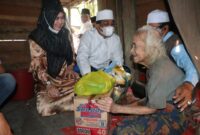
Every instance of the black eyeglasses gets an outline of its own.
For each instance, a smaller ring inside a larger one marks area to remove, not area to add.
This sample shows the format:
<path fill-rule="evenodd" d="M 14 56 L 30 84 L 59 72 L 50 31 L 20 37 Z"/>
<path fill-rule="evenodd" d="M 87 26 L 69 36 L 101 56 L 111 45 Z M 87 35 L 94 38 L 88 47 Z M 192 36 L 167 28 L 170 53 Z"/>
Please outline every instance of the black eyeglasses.
<path fill-rule="evenodd" d="M 165 26 L 170 24 L 168 23 L 170 22 L 165 22 L 167 23 L 159 23 L 161 24 L 157 27 L 161 29 Z"/>

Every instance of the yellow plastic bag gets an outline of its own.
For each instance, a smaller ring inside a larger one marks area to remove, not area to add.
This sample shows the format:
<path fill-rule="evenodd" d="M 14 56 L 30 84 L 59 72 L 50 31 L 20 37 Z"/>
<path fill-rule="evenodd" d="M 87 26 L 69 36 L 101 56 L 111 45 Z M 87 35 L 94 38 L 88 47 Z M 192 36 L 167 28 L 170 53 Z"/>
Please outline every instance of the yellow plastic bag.
<path fill-rule="evenodd" d="M 80 96 L 86 96 L 95 95 L 104 94 L 108 92 L 113 88 L 115 83 L 115 79 L 110 75 L 104 72 L 104 71 L 98 70 L 100 71 L 92 72 L 82 77 L 75 85 L 75 93 Z"/>

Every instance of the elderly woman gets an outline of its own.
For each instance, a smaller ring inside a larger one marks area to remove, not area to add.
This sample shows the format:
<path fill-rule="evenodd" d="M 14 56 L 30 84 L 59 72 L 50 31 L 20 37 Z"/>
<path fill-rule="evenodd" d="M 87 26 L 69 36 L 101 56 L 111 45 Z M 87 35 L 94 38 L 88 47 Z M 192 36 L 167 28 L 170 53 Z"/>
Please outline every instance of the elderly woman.
<path fill-rule="evenodd" d="M 64 11 L 59 1 L 55 0 L 47 1 L 49 0 L 44 0 L 41 14 L 38 21 L 38 25 L 36 29 L 32 31 L 29 37 L 30 48 L 31 58 L 30 71 L 33 73 L 36 83 L 35 89 L 37 93 L 37 109 L 39 113 L 43 116 L 47 116 L 55 114 L 64 111 L 69 110 L 73 110 L 73 95 L 74 97 L 73 88 L 75 83 L 79 77 L 76 73 L 72 71 L 74 64 L 74 54 L 70 39 L 70 34 L 69 30 L 65 27 L 66 21 L 66 16 Z"/>
<path fill-rule="evenodd" d="M 183 82 L 184 76 L 183 72 L 176 67 L 169 59 L 166 55 L 163 43 L 159 33 L 153 27 L 149 26 L 143 26 L 137 30 L 133 38 L 131 53 L 133 57 L 134 62 L 141 64 L 147 67 L 148 82 L 145 88 L 146 92 L 146 98 L 133 104 L 125 105 L 121 105 L 115 104 L 111 98 L 105 98 L 97 101 L 96 105 L 101 109 L 108 112 L 114 113 L 131 114 L 135 114 L 132 116 L 125 120 L 114 130 L 114 134 L 124 135 L 125 134 L 138 134 L 136 135 L 145 134 L 164 134 L 177 135 L 182 133 L 186 125 L 185 119 L 186 119 L 183 113 L 179 111 L 173 103 L 173 96 L 175 92 L 176 87 L 180 85 Z"/>

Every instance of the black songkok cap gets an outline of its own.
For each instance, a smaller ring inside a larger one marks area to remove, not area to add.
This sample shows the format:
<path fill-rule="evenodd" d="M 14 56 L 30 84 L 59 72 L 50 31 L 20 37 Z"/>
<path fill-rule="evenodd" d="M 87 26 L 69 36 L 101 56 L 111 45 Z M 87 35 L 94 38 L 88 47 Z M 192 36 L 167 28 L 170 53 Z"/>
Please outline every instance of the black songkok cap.
<path fill-rule="evenodd" d="M 96 21 L 96 16 L 94 16 L 90 18 L 92 23 L 95 23 Z"/>
<path fill-rule="evenodd" d="M 81 14 L 86 14 L 90 15 L 90 13 L 89 9 L 85 8 L 83 8 L 81 12 Z"/>

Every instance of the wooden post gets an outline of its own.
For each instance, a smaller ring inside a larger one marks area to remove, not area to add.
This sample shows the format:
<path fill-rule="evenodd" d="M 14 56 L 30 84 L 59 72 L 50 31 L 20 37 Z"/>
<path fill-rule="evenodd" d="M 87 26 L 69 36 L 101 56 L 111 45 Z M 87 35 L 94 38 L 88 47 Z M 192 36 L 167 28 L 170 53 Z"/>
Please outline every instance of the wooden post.
<path fill-rule="evenodd" d="M 122 3 L 123 10 L 122 15 L 122 23 L 123 31 L 124 47 L 124 51 L 125 57 L 124 55 L 125 64 L 132 69 L 132 62 L 130 58 L 130 54 L 132 39 L 134 33 L 136 29 L 136 25 L 135 8 L 135 0 L 123 0 Z"/>
<path fill-rule="evenodd" d="M 106 2 L 107 4 L 107 0 L 99 0 L 97 1 L 98 5 L 98 10 L 101 10 L 106 8 L 107 6 Z"/>

